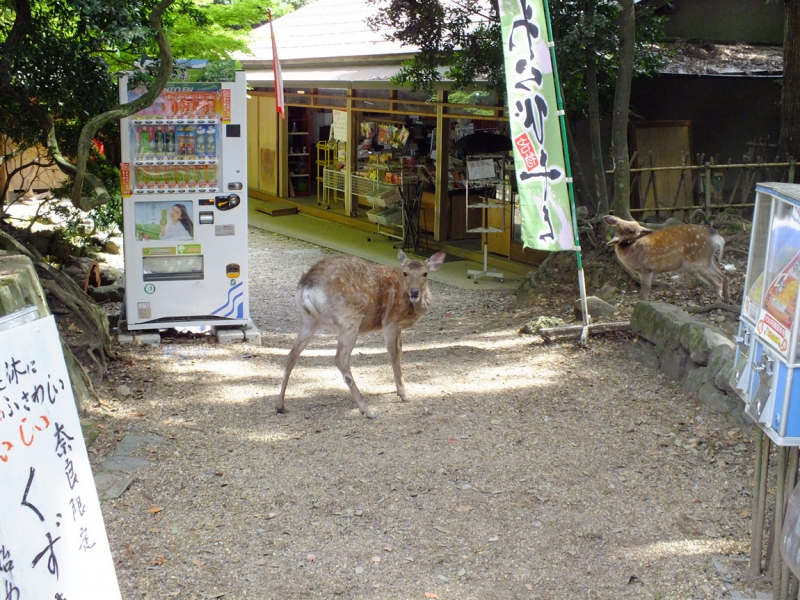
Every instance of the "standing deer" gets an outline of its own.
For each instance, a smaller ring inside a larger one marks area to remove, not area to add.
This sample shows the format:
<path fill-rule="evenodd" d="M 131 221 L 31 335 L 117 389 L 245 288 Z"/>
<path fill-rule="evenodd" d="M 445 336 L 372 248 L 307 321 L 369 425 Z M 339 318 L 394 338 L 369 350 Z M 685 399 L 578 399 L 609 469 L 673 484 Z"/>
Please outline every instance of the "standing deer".
<path fill-rule="evenodd" d="M 371 264 L 354 256 L 342 255 L 325 258 L 314 264 L 300 279 L 296 294 L 296 301 L 300 315 L 300 330 L 289 353 L 276 409 L 280 413 L 285 413 L 284 398 L 290 374 L 300 355 L 319 327 L 327 328 L 338 332 L 338 343 L 335 361 L 361 413 L 371 419 L 376 415 L 367 405 L 353 378 L 351 371 L 351 354 L 359 334 L 382 330 L 391 362 L 398 396 L 405 401 L 406 395 L 402 371 L 402 330 L 411 326 L 428 310 L 433 297 L 427 286 L 427 273 L 437 269 L 444 263 L 445 252 L 438 252 L 425 262 L 409 259 L 401 249 L 397 255 L 403 269 Z"/>
<path fill-rule="evenodd" d="M 715 263 L 715 257 L 718 253 L 721 258 L 725 243 L 724 238 L 709 228 L 701 225 L 689 224 L 669 226 L 656 230 L 645 228 L 637 222 L 624 220 L 608 215 L 603 218 L 608 224 L 615 227 L 615 236 L 607 243 L 614 246 L 617 257 L 626 269 L 638 275 L 641 281 L 641 300 L 648 298 L 653 276 L 657 274 L 681 270 L 688 271 L 701 276 L 716 287 L 719 297 L 729 304 L 728 280 Z"/>

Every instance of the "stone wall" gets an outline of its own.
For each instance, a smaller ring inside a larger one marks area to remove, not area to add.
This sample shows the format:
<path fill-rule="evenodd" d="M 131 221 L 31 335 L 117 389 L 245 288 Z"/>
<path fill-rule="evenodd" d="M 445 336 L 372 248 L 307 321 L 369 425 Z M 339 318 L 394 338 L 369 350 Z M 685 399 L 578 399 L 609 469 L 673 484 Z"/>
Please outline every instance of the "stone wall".
<path fill-rule="evenodd" d="M 640 301 L 635 307 L 631 320 L 631 328 L 639 337 L 628 352 L 630 357 L 666 375 L 680 384 L 683 390 L 696 394 L 699 403 L 714 411 L 729 414 L 744 422 L 751 422 L 743 417 L 744 404 L 729 383 L 735 361 L 735 345 L 732 339 L 720 329 L 699 321 L 681 309 L 665 303 L 646 301 Z"/>

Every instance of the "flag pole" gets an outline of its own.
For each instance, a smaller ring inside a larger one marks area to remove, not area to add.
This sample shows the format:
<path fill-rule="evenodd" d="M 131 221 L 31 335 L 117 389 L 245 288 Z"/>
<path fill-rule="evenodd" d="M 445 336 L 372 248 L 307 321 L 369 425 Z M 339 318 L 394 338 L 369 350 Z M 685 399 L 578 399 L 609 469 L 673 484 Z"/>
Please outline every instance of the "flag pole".
<path fill-rule="evenodd" d="M 286 118 L 284 95 L 282 76 L 282 72 L 278 56 L 277 44 L 273 27 L 273 21 L 271 12 L 268 8 L 268 14 L 272 47 L 273 69 L 274 82 L 276 105 L 276 112 L 280 114 L 285 121 Z"/>
<path fill-rule="evenodd" d="M 579 288 L 583 318 L 583 326 L 580 340 L 581 346 L 587 346 L 591 318 L 589 314 L 580 242 L 577 223 L 574 189 L 566 130 L 566 124 L 562 93 L 558 72 L 555 50 L 555 44 L 553 34 L 548 0 L 543 0 L 543 4 L 548 32 L 549 48 L 555 87 L 559 120 L 565 163 L 565 171 L 571 212 L 573 233 L 577 264 Z"/>

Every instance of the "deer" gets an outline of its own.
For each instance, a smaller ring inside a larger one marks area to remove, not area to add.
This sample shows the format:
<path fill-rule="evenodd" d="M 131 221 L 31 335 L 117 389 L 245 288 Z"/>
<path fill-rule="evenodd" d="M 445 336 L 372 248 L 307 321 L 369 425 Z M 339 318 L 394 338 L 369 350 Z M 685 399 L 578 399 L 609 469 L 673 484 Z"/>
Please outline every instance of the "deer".
<path fill-rule="evenodd" d="M 407 400 L 402 368 L 402 331 L 412 326 L 431 307 L 432 295 L 427 283 L 428 273 L 438 269 L 443 263 L 446 256 L 445 252 L 438 252 L 424 262 L 410 259 L 399 249 L 398 256 L 402 268 L 372 264 L 355 256 L 341 255 L 324 258 L 313 265 L 299 280 L 295 298 L 300 316 L 299 332 L 288 355 L 276 408 L 277 413 L 286 413 L 284 398 L 290 375 L 300 355 L 318 329 L 322 328 L 338 332 L 338 341 L 335 362 L 361 413 L 368 418 L 375 418 L 375 412 L 368 407 L 351 373 L 351 355 L 359 334 L 381 330 L 392 366 L 397 394 L 403 402 Z"/>
<path fill-rule="evenodd" d="M 648 299 L 653 276 L 657 274 L 682 270 L 690 272 L 700 276 L 715 287 L 719 296 L 725 303 L 729 303 L 728 280 L 715 263 L 715 256 L 721 258 L 725 243 L 724 238 L 712 229 L 703 225 L 687 224 L 668 226 L 654 231 L 635 221 L 627 221 L 611 215 L 606 215 L 604 221 L 615 228 L 615 236 L 607 243 L 614 246 L 617 258 L 627 270 L 639 276 L 641 284 L 640 296 L 643 301 Z"/>

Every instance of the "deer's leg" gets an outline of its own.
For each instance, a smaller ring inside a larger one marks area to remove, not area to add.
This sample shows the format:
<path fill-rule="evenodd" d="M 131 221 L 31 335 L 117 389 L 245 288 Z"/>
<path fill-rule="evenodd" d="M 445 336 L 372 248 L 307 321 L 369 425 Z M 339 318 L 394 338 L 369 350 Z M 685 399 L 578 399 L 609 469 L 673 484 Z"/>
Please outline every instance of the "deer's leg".
<path fill-rule="evenodd" d="M 289 353 L 283 377 L 280 393 L 276 403 L 276 411 L 280 413 L 285 413 L 284 398 L 289 378 L 298 358 L 318 328 L 318 324 L 316 320 L 308 319 L 302 319 L 300 330 Z"/>
<path fill-rule="evenodd" d="M 653 277 L 655 272 L 649 271 L 645 271 L 640 274 L 641 282 L 641 288 L 640 292 L 641 296 L 641 300 L 646 300 L 648 299 Z"/>
<path fill-rule="evenodd" d="M 401 336 L 402 332 L 396 327 L 384 327 L 383 333 L 393 370 L 397 394 L 403 401 L 407 400 L 402 369 L 402 341 Z"/>
<path fill-rule="evenodd" d="M 335 359 L 336 365 L 342 374 L 343 378 L 362 414 L 369 418 L 374 418 L 375 414 L 367 405 L 353 378 L 351 371 L 351 355 L 357 339 L 358 331 L 358 326 L 348 329 L 340 329 L 338 344 Z"/>
<path fill-rule="evenodd" d="M 716 288 L 718 297 L 726 303 L 729 303 L 728 284 L 728 279 L 720 269 L 713 263 L 708 265 L 708 266 L 698 270 L 698 273 L 712 285 Z"/>

